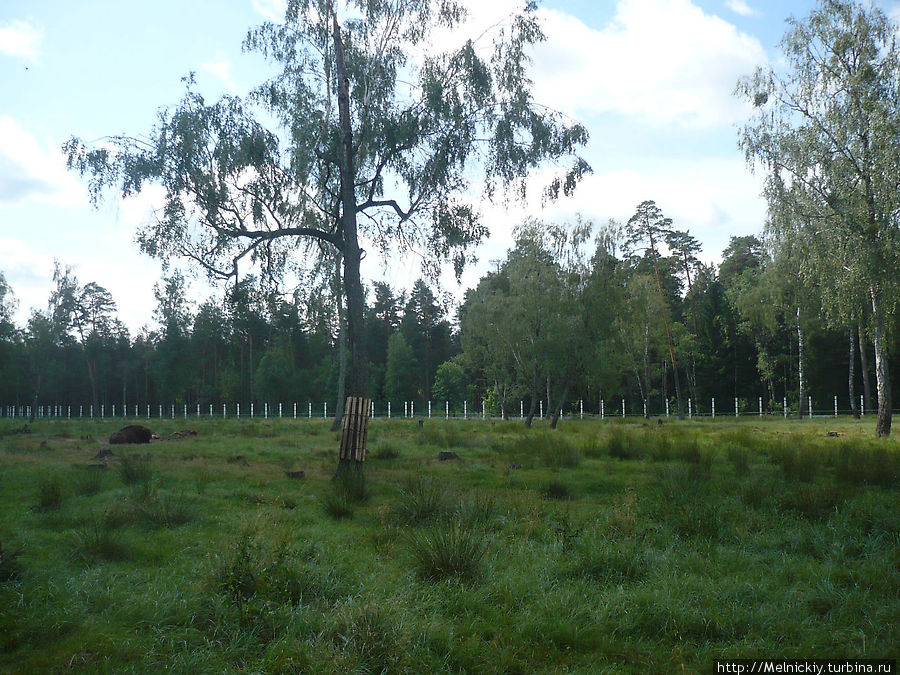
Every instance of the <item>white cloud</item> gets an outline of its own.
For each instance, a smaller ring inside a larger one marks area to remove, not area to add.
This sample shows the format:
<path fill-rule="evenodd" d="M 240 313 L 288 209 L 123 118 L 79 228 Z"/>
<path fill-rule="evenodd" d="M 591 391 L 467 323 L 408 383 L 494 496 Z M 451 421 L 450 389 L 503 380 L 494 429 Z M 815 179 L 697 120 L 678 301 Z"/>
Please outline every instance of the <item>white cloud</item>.
<path fill-rule="evenodd" d="M 744 116 L 744 106 L 731 94 L 738 77 L 766 61 L 765 51 L 757 39 L 741 32 L 721 18 L 707 14 L 689 0 L 620 0 L 613 21 L 601 30 L 592 29 L 573 16 L 554 10 L 542 10 L 547 41 L 538 47 L 535 54 L 534 77 L 537 100 L 564 107 L 563 112 L 574 115 L 614 113 L 651 125 L 708 128 L 727 126 Z"/>
<path fill-rule="evenodd" d="M 201 64 L 202 69 L 212 74 L 216 77 L 224 84 L 226 88 L 233 92 L 238 89 L 231 75 L 231 63 L 228 58 L 220 54 L 215 61 L 207 62 Z"/>
<path fill-rule="evenodd" d="M 14 20 L 9 22 L 0 23 L 0 53 L 24 58 L 32 61 L 37 59 L 38 53 L 38 47 L 41 40 L 41 32 L 37 27 L 28 22 L 20 20 Z"/>
<path fill-rule="evenodd" d="M 0 116 L 0 204 L 32 199 L 62 205 L 71 205 L 85 202 L 85 191 L 76 178 L 66 169 L 64 155 L 50 140 L 43 145 L 27 130 L 10 116 Z"/>
<path fill-rule="evenodd" d="M 280 22 L 284 20 L 287 5 L 286 0 L 250 0 L 254 10 L 265 18 L 266 20 L 274 22 Z"/>
<path fill-rule="evenodd" d="M 745 17 L 759 16 L 759 12 L 751 7 L 743 0 L 727 0 L 726 5 L 730 10 L 739 15 Z"/>

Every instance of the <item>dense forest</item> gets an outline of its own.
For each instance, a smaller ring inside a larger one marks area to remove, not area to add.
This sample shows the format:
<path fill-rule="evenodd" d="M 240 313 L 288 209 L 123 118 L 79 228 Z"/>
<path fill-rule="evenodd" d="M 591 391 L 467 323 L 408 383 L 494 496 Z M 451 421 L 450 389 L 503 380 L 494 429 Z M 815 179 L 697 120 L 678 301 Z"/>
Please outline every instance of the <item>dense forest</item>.
<path fill-rule="evenodd" d="M 815 413 L 831 413 L 836 394 L 842 413 L 874 412 L 873 355 L 865 302 L 842 313 L 822 312 L 821 296 L 795 273 L 795 250 L 773 235 L 732 237 L 717 267 L 700 262 L 700 242 L 674 226 L 651 201 L 643 203 L 628 223 L 555 225 L 529 220 L 516 230 L 516 244 L 458 304 L 420 280 L 406 293 L 378 281 L 366 290 L 365 345 L 377 415 L 384 415 L 390 400 L 395 415 L 402 414 L 405 402 L 414 402 L 416 412 L 424 415 L 431 400 L 436 413 L 462 414 L 464 400 L 470 412 L 512 416 L 550 416 L 551 411 L 598 413 L 603 398 L 607 415 L 621 414 L 622 398 L 629 414 L 679 414 L 710 414 L 713 397 L 718 401 L 718 414 L 733 414 L 735 398 L 742 413 L 757 413 L 760 397 L 765 410 L 781 414 L 784 398 L 791 414 L 805 414 L 811 396 Z M 79 280 L 74 270 L 58 265 L 45 309 L 33 309 L 25 325 L 15 325 L 15 294 L 0 273 L 0 403 L 5 406 L 73 406 L 104 411 L 164 406 L 220 414 L 224 404 L 262 411 L 266 402 L 290 415 L 296 402 L 302 415 L 335 410 L 341 369 L 341 324 L 335 284 L 319 284 L 287 296 L 267 289 L 252 276 L 228 287 L 223 297 L 194 306 L 188 300 L 187 281 L 177 273 L 158 282 L 153 323 L 134 336 L 118 318 L 113 293 L 93 282 Z"/>

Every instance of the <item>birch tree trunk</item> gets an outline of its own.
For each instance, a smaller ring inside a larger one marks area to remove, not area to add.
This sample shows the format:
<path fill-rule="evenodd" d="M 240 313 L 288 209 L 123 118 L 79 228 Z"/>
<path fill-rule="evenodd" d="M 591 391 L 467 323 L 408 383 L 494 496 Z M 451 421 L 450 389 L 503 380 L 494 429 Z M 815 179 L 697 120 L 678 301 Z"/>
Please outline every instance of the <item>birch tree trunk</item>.
<path fill-rule="evenodd" d="M 890 436 L 892 420 L 892 402 L 889 363 L 885 341 L 885 335 L 884 320 L 882 314 L 880 291 L 874 287 L 870 291 L 873 314 L 873 337 L 875 352 L 876 383 L 878 398 L 878 418 L 876 424 L 876 435 L 880 437 Z"/>
<path fill-rule="evenodd" d="M 851 409 L 854 418 L 858 420 L 860 416 L 858 403 L 856 399 L 855 380 L 855 355 L 856 349 L 854 325 L 854 319 L 851 314 L 849 333 L 849 355 L 848 378 L 848 393 L 850 401 Z"/>
<path fill-rule="evenodd" d="M 860 362 L 862 375 L 863 391 L 863 400 L 864 410 L 860 412 L 873 411 L 871 392 L 871 388 L 869 370 L 869 364 L 865 336 L 861 321 L 858 325 Z"/>
<path fill-rule="evenodd" d="M 805 354 L 804 335 L 801 322 L 801 309 L 798 304 L 796 312 L 798 343 L 798 364 L 799 406 L 798 404 L 799 417 L 802 419 L 804 415 L 804 411 L 806 407 L 806 383 L 805 378 L 804 355 Z M 808 410 L 806 414 L 811 414 Z"/>

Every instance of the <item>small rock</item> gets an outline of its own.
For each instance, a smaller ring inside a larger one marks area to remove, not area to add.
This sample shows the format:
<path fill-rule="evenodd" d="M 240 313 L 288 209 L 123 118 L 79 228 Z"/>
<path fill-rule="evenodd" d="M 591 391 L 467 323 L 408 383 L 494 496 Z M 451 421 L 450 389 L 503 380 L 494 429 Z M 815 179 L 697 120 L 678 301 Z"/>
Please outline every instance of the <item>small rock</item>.
<path fill-rule="evenodd" d="M 288 470 L 284 472 L 288 478 L 298 480 L 305 478 L 305 470 Z"/>
<path fill-rule="evenodd" d="M 147 427 L 140 425 L 129 425 L 111 435 L 109 440 L 110 444 L 138 444 L 149 443 L 153 435 L 152 431 Z"/>
<path fill-rule="evenodd" d="M 451 451 L 440 451 L 437 458 L 439 461 L 458 460 L 459 458 L 457 454 Z"/>

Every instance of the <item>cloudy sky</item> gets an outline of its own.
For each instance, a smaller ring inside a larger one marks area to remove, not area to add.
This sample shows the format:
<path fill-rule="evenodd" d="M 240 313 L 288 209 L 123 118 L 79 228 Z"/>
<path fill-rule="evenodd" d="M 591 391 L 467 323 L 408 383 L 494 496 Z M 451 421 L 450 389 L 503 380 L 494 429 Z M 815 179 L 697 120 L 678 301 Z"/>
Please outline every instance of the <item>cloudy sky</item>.
<path fill-rule="evenodd" d="M 151 321 L 154 283 L 162 276 L 159 263 L 140 254 L 134 241 L 135 228 L 149 217 L 153 195 L 122 202 L 110 198 L 96 210 L 90 206 L 82 179 L 66 171 L 60 145 L 73 134 L 89 142 L 115 133 L 141 134 L 152 126 L 158 108 L 176 103 L 183 92 L 182 76 L 194 71 L 201 90 L 210 100 L 223 93 L 244 94 L 271 71 L 258 55 L 241 53 L 240 46 L 248 28 L 279 14 L 281 0 L 157 0 L 150 2 L 31 0 L 5 0 L 0 7 L 0 266 L 19 301 L 19 320 L 23 323 L 32 307 L 43 308 L 49 293 L 54 259 L 74 267 L 80 282 L 95 281 L 112 291 L 122 318 L 134 332 Z M 765 216 L 758 178 L 749 173 L 736 144 L 737 128 L 747 111 L 732 95 L 737 78 L 778 59 L 778 46 L 788 15 L 806 16 L 813 3 L 803 0 L 545 0 L 540 10 L 548 40 L 534 52 L 535 96 L 586 124 L 592 137 L 584 153 L 594 170 L 572 198 L 543 210 L 538 202 L 510 210 L 486 209 L 491 238 L 479 249 L 480 264 L 465 274 L 462 285 L 473 285 L 490 260 L 503 257 L 510 244 L 510 228 L 528 214 L 550 220 L 570 218 L 577 213 L 602 223 L 611 218 L 627 220 L 639 202 L 652 198 L 680 229 L 688 229 L 704 244 L 704 258 L 715 262 L 731 235 L 759 233 Z M 383 278 L 396 287 L 407 285 L 418 276 L 417 265 L 394 261 L 387 268 L 371 260 L 364 272 L 368 279 Z M 474 21 L 488 24 L 513 1 L 473 2 Z M 878 4 L 896 16 L 900 0 L 878 0 Z M 197 297 L 208 293 L 200 280 L 192 282 Z M 458 290 L 448 277 L 446 290 Z"/>

